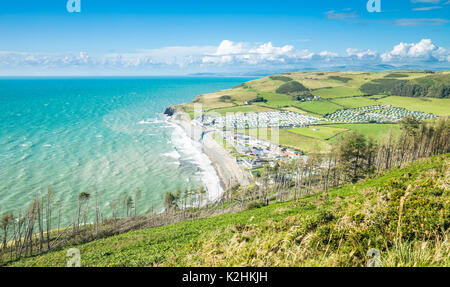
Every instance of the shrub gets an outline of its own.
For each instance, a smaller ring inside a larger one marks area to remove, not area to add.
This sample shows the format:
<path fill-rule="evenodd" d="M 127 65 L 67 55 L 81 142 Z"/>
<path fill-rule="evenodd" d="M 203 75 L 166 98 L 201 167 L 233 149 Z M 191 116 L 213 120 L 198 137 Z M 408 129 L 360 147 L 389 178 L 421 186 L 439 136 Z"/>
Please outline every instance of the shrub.
<path fill-rule="evenodd" d="M 268 100 L 260 96 L 257 96 L 256 98 L 249 101 L 249 103 L 254 103 L 261 102 L 266 103 L 267 101 Z"/>
<path fill-rule="evenodd" d="M 328 79 L 333 80 L 339 81 L 345 83 L 346 83 L 351 80 L 352 80 L 351 78 L 338 76 L 329 76 Z"/>
<path fill-rule="evenodd" d="M 246 206 L 246 210 L 250 210 L 263 207 L 263 205 L 261 201 L 256 200 L 248 202 Z"/>
<path fill-rule="evenodd" d="M 313 96 L 309 91 L 305 92 L 301 92 L 293 96 L 292 95 L 292 100 L 295 101 L 310 100 L 314 98 L 314 94 Z"/>
<path fill-rule="evenodd" d="M 300 83 L 296 81 L 290 81 L 280 86 L 276 91 L 276 93 L 282 94 L 291 95 L 299 94 L 303 92 L 307 92 L 310 90 Z"/>
<path fill-rule="evenodd" d="M 276 75 L 268 77 L 273 80 L 276 80 L 286 82 L 292 81 L 292 78 L 285 76 L 279 75 Z"/>
<path fill-rule="evenodd" d="M 450 95 L 450 84 L 449 86 L 450 75 L 433 75 L 429 76 L 408 81 L 409 80 L 401 80 L 394 78 L 390 78 L 376 79 L 368 83 L 363 84 L 360 89 L 363 92 L 369 94 L 384 94 L 409 97 L 425 97 L 448 98 Z"/>
<path fill-rule="evenodd" d="M 232 99 L 231 96 L 227 95 L 223 95 L 225 96 L 221 96 L 219 99 L 219 101 L 223 102 L 230 101 Z"/>
<path fill-rule="evenodd" d="M 393 73 L 386 75 L 385 78 L 404 78 L 409 76 L 405 74 L 396 73 Z"/>

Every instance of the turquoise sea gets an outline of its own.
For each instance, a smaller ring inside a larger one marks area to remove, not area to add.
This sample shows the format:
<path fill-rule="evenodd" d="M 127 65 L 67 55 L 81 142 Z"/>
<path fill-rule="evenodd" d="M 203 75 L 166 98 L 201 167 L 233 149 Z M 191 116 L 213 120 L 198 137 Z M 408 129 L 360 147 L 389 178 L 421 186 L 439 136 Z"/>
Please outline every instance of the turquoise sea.
<path fill-rule="evenodd" d="M 37 194 L 46 192 L 49 185 L 54 193 L 54 207 L 60 203 L 63 216 L 62 225 L 70 224 L 76 213 L 78 194 L 85 192 L 97 197 L 105 214 L 109 215 L 114 201 L 119 207 L 125 194 L 134 195 L 137 189 L 141 190 L 141 196 L 137 203 L 137 212 L 142 213 L 151 210 L 162 211 L 164 194 L 177 188 L 194 187 L 205 184 L 214 190 L 219 181 L 207 157 L 175 127 L 167 122 L 162 114 L 167 106 L 189 102 L 197 95 L 234 87 L 250 79 L 248 78 L 180 77 L 150 77 L 146 78 L 0 78 L 0 213 L 9 211 L 16 212 L 25 210 Z"/>

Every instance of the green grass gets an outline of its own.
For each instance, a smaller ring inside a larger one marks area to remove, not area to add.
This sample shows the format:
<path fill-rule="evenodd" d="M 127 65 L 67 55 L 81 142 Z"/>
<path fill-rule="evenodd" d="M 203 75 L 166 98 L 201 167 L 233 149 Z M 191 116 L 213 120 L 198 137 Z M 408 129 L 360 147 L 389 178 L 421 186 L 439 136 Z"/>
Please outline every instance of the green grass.
<path fill-rule="evenodd" d="M 207 110 L 212 109 L 229 108 L 235 106 L 240 106 L 260 95 L 269 101 L 265 104 L 257 103 L 259 105 L 277 109 L 296 106 L 308 112 L 320 115 L 333 112 L 342 107 L 357 107 L 374 104 L 371 100 L 379 99 L 377 95 L 370 97 L 356 97 L 364 94 L 360 89 L 362 85 L 374 81 L 396 80 L 393 78 L 386 78 L 391 72 L 364 73 L 360 72 L 308 72 L 304 73 L 287 73 L 281 76 L 276 75 L 250 81 L 232 89 L 225 90 L 197 97 L 196 102 L 203 104 L 203 108 Z M 449 99 L 427 98 L 429 103 L 417 98 L 385 97 L 378 102 L 385 103 L 408 109 L 434 113 L 438 115 L 449 116 Z M 282 95 L 275 92 L 285 81 L 286 76 L 312 90 L 313 94 L 322 97 L 322 101 L 302 103 L 295 101 L 288 95 Z M 431 84 L 444 83 L 448 76 L 449 72 L 442 72 L 431 76 L 425 73 L 402 71 L 401 74 L 407 75 L 407 78 L 399 78 L 410 80 L 414 83 Z M 186 112 L 192 112 L 193 108 L 191 104 L 186 104 Z M 344 83 L 331 78 L 345 78 L 350 80 Z M 230 96 L 229 100 L 223 101 L 223 96 Z"/>
<path fill-rule="evenodd" d="M 207 112 L 208 113 L 206 114 L 217 113 L 221 115 L 225 115 L 228 113 L 250 113 L 265 112 L 269 112 L 274 110 L 272 109 L 256 105 L 246 105 L 244 106 L 238 106 L 227 108 L 214 109 Z"/>
<path fill-rule="evenodd" d="M 326 142 L 312 138 L 304 136 L 288 131 L 289 130 L 280 129 L 280 139 L 279 141 L 282 146 L 290 147 L 303 152 L 307 154 L 313 154 L 328 153 L 330 150 L 330 146 Z"/>
<path fill-rule="evenodd" d="M 331 100 L 332 102 L 345 107 L 346 108 L 354 108 L 368 106 L 377 105 L 377 102 L 367 97 L 351 97 L 347 98 L 343 98 L 335 99 Z"/>
<path fill-rule="evenodd" d="M 296 128 L 288 129 L 289 133 L 290 132 L 298 134 L 304 136 L 313 138 L 326 140 L 327 139 L 331 138 L 340 133 L 348 131 L 348 130 L 349 129 L 332 126 L 312 126 L 308 127 Z"/>
<path fill-rule="evenodd" d="M 262 92 L 258 94 L 263 97 L 263 98 L 267 100 L 267 103 L 259 103 L 257 104 L 267 106 L 269 107 L 278 108 L 291 106 L 296 103 L 293 101 L 291 96 L 278 94 L 274 93 L 264 92 Z"/>
<path fill-rule="evenodd" d="M 372 136 L 376 139 L 381 139 L 388 135 L 389 131 L 392 130 L 392 134 L 393 136 L 399 133 L 400 129 L 400 125 L 392 124 L 334 124 L 332 125 L 327 125 L 328 127 L 344 129 L 350 131 L 356 131 L 368 137 Z M 337 140 L 336 136 L 333 140 Z"/>
<path fill-rule="evenodd" d="M 368 98 L 374 100 L 376 100 L 387 97 L 386 95 L 371 95 L 373 96 L 369 96 Z"/>
<path fill-rule="evenodd" d="M 73 247 L 80 249 L 82 266 L 364 266 L 368 259 L 365 255 L 370 248 L 380 249 L 382 266 L 450 266 L 449 242 L 442 230 L 449 226 L 449 191 L 444 179 L 448 178 L 449 154 L 417 162 L 405 168 L 392 170 L 379 177 L 355 184 L 342 187 L 297 200 L 210 218 L 191 220 L 151 229 L 135 231 L 59 250 L 13 262 L 10 266 L 66 266 L 66 251 Z M 401 217 L 401 237 L 398 237 L 399 205 L 404 197 L 403 211 Z"/>
<path fill-rule="evenodd" d="M 394 106 L 402 107 L 409 110 L 422 111 L 420 112 L 431 113 L 440 116 L 450 116 L 450 99 L 426 98 L 414 98 L 408 97 L 391 96 L 377 100 L 378 103 L 384 104 L 388 104 Z"/>
<path fill-rule="evenodd" d="M 79 249 L 81 254 L 82 266 L 151 266 L 165 263 L 167 259 L 175 254 L 183 248 L 189 246 L 193 247 L 196 240 L 200 238 L 206 233 L 211 233 L 216 230 L 231 225 L 248 223 L 251 219 L 254 224 L 271 219 L 282 219 L 284 215 L 275 213 L 274 211 L 289 204 L 273 204 L 262 209 L 258 209 L 232 214 L 226 214 L 215 217 L 182 222 L 165 226 L 131 232 L 103 239 L 98 240 L 85 244 L 74 246 Z M 65 251 L 69 249 L 68 247 L 64 251 L 54 252 L 43 255 L 21 260 L 12 264 L 12 266 L 65 266 L 67 260 Z M 183 255 L 188 256 L 188 252 Z"/>
<path fill-rule="evenodd" d="M 380 95 L 375 95 L 368 97 L 361 97 L 362 93 L 360 89 L 361 85 L 374 81 L 384 81 L 388 79 L 395 80 L 396 78 L 385 78 L 393 72 L 370 73 L 354 72 L 312 72 L 308 73 L 287 73 L 280 77 L 275 76 L 258 79 L 248 82 L 235 88 L 201 96 L 196 99 L 203 104 L 205 109 L 224 115 L 229 112 L 235 113 L 240 112 L 244 113 L 280 110 L 287 110 L 318 117 L 322 117 L 339 109 L 352 108 L 383 104 L 387 104 L 407 109 L 431 113 L 441 116 L 450 116 L 450 99 L 426 98 L 416 98 Z M 330 150 L 329 143 L 336 140 L 333 133 L 328 131 L 324 134 L 301 129 L 297 130 L 281 131 L 279 144 L 309 153 L 324 153 Z M 294 101 L 290 95 L 276 94 L 276 90 L 287 81 L 287 77 L 293 79 L 311 90 L 313 94 L 322 97 L 321 100 L 304 102 Z M 377 138 L 387 134 L 390 126 L 374 124 L 342 126 L 334 125 L 332 127 L 359 131 L 366 135 L 371 135 Z M 409 75 L 401 79 L 413 80 L 417 82 L 444 81 L 448 76 L 448 72 L 437 74 L 432 77 L 425 73 L 402 71 L 395 74 Z M 244 106 L 244 102 L 254 99 L 259 95 L 268 101 L 264 103 L 255 103 L 250 106 Z M 232 99 L 220 102 L 220 98 L 226 94 Z M 186 111 L 192 116 L 192 105 L 187 105 Z M 336 79 L 342 78 L 351 79 L 344 83 Z"/>
<path fill-rule="evenodd" d="M 327 114 L 332 113 L 339 109 L 342 109 L 343 107 L 327 101 L 320 100 L 318 101 L 310 101 L 302 103 L 300 103 L 295 105 L 304 110 L 315 114 L 322 115 L 322 116 Z"/>
<path fill-rule="evenodd" d="M 323 98 L 331 98 L 350 97 L 355 96 L 362 95 L 362 92 L 358 90 L 360 89 L 358 87 L 340 86 L 337 87 L 320 89 L 313 91 L 312 94 L 319 96 Z"/>
<path fill-rule="evenodd" d="M 279 137 L 272 138 L 271 128 L 269 128 L 266 135 L 258 134 L 256 129 L 251 131 L 251 135 L 253 136 L 257 135 L 259 139 L 270 141 L 276 144 L 279 144 L 285 147 L 289 147 L 303 152 L 307 154 L 321 154 L 328 153 L 331 149 L 330 145 L 326 142 L 320 139 L 302 135 L 298 133 L 293 132 L 288 129 L 279 129 Z M 242 130 L 238 131 L 246 134 L 250 134 L 250 130 Z"/>

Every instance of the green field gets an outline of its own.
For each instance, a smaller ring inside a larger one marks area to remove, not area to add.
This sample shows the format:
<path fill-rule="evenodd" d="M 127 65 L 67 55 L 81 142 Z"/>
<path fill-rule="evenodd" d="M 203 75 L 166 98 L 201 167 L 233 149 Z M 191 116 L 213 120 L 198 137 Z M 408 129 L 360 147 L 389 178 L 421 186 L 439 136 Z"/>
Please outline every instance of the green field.
<path fill-rule="evenodd" d="M 271 129 L 269 128 L 266 135 L 258 134 L 256 130 L 252 130 L 251 133 L 252 136 L 258 135 L 258 138 L 265 140 L 270 141 L 276 144 L 279 144 L 283 146 L 292 148 L 299 151 L 306 153 L 321 154 L 330 152 L 331 146 L 327 142 L 320 139 L 302 135 L 298 133 L 292 132 L 288 129 L 279 129 L 279 135 L 278 139 L 272 137 Z M 250 130 L 239 130 L 240 133 L 250 134 Z"/>
<path fill-rule="evenodd" d="M 297 134 L 301 136 L 313 138 L 325 141 L 329 143 L 333 143 L 337 140 L 339 136 L 346 136 L 344 134 L 352 131 L 356 131 L 366 136 L 367 137 L 371 136 L 375 139 L 380 140 L 384 139 L 389 133 L 392 129 L 392 134 L 393 136 L 399 133 L 400 129 L 400 125 L 396 124 L 332 124 L 328 125 L 320 125 L 300 128 L 296 128 L 288 129 L 289 132 Z"/>
<path fill-rule="evenodd" d="M 362 94 L 358 87 L 338 86 L 339 87 L 327 88 L 321 89 L 313 91 L 313 94 L 319 96 L 323 98 L 331 98 L 348 97 L 357 96 Z"/>
<path fill-rule="evenodd" d="M 410 81 L 409 84 L 420 86 L 422 90 L 431 87 L 435 90 L 430 94 L 446 96 L 446 87 L 448 86 L 449 72 L 440 72 L 432 74 L 423 72 L 405 71 L 392 72 L 392 71 L 370 73 L 366 72 L 321 72 L 287 73 L 277 76 L 270 76 L 248 82 L 232 89 L 220 91 L 211 94 L 198 96 L 196 103 L 202 103 L 204 110 L 224 115 L 228 112 L 237 113 L 261 112 L 279 110 L 287 110 L 312 116 L 321 117 L 341 109 L 387 104 L 409 110 L 431 113 L 440 116 L 450 116 L 450 98 L 438 98 L 428 97 L 424 98 L 414 97 L 389 96 L 390 92 L 397 91 L 391 86 L 394 80 Z M 306 129 L 284 131 L 280 133 L 281 138 L 280 144 L 307 152 L 317 151 L 324 152 L 330 149 L 328 140 L 333 141 L 334 131 L 330 130 L 316 132 Z M 307 93 L 321 97 L 320 100 L 302 102 L 295 100 L 296 94 L 279 94 L 275 92 L 284 83 L 289 83 L 290 79 L 298 82 L 308 89 Z M 367 136 L 371 135 L 376 138 L 380 138 L 388 133 L 390 126 L 374 124 L 334 125 L 331 128 L 340 128 L 359 131 Z M 256 98 L 261 96 L 267 102 L 256 102 L 249 106 L 243 104 Z M 362 97 L 363 93 L 360 89 L 378 91 L 371 96 Z M 192 117 L 192 104 L 183 105 Z M 436 87 L 442 87 L 442 92 L 438 91 Z M 222 96 L 227 96 L 226 101 Z M 397 126 L 394 131 L 398 130 Z M 362 88 L 365 84 L 366 88 Z"/>
<path fill-rule="evenodd" d="M 448 189 L 443 185 L 450 155 L 446 155 L 416 162 L 404 168 L 390 171 L 379 177 L 285 203 L 275 203 L 268 206 L 204 219 L 187 220 L 179 223 L 143 230 L 134 231 L 62 249 L 12 262 L 9 266 L 65 266 L 67 261 L 67 250 L 74 247 L 80 249 L 82 266 L 288 266 L 366 266 L 368 258 L 367 251 L 372 247 L 381 251 L 380 266 L 450 266 L 449 242 L 440 236 L 448 222 L 448 217 L 443 216 L 448 210 Z M 396 241 L 397 223 L 401 217 L 403 235 L 421 234 L 408 240 Z M 414 186 L 414 193 L 403 197 L 408 186 Z M 406 199 L 400 216 L 399 209 L 401 198 Z M 429 239 L 422 239 L 422 235 L 427 235 Z M 434 180 L 428 180 L 431 173 Z"/>
<path fill-rule="evenodd" d="M 301 108 L 296 106 L 294 106 L 290 107 L 282 108 L 282 110 L 290 111 L 294 112 L 311 116 L 315 117 L 319 117 L 320 115 L 315 114 L 311 112 L 305 111 L 307 110 L 302 110 Z"/>
<path fill-rule="evenodd" d="M 381 139 L 388 135 L 390 130 L 392 130 L 392 135 L 397 134 L 400 130 L 400 126 L 393 124 L 333 124 L 328 127 L 345 129 L 349 131 L 356 131 L 368 137 L 371 136 L 375 139 Z M 332 139 L 333 141 L 336 137 Z"/>
<path fill-rule="evenodd" d="M 327 101 L 320 100 L 318 101 L 310 101 L 302 103 L 296 104 L 294 105 L 306 111 L 319 115 L 325 115 L 329 113 L 332 113 L 339 109 L 342 109 L 343 107 Z"/>
<path fill-rule="evenodd" d="M 330 146 L 326 142 L 316 139 L 304 136 L 288 131 L 289 130 L 280 129 L 280 140 L 279 138 L 280 145 L 293 148 L 309 154 L 310 153 L 318 154 L 323 153 L 328 153 L 330 150 Z"/>
<path fill-rule="evenodd" d="M 255 105 L 276 109 L 297 107 L 309 113 L 322 116 L 343 108 L 353 108 L 377 104 L 388 104 L 408 109 L 431 113 L 442 116 L 450 116 L 450 98 L 421 98 L 390 96 L 386 93 L 382 92 L 365 97 L 357 97 L 364 94 L 361 90 L 362 85 L 379 85 L 371 90 L 382 90 L 385 84 L 387 90 L 391 80 L 401 79 L 415 85 L 439 87 L 448 85 L 449 72 L 442 72 L 433 74 L 417 72 L 388 72 L 372 73 L 356 72 L 331 72 L 289 73 L 279 76 L 270 76 L 244 83 L 235 88 L 198 96 L 195 102 L 203 105 L 203 110 L 227 109 L 236 106 L 241 106 L 257 97 L 262 97 L 268 102 L 264 103 L 255 103 Z M 301 102 L 297 101 L 290 95 L 277 94 L 275 91 L 290 79 L 298 82 L 308 89 L 310 93 L 322 97 L 320 101 Z M 183 105 L 185 112 L 192 113 L 194 104 Z M 243 108 L 252 112 L 259 110 L 250 108 Z M 394 78 L 397 74 L 405 75 L 400 78 Z M 346 82 L 335 79 L 346 79 Z M 445 92 L 440 93 L 445 97 Z M 433 94 L 439 94 L 436 90 Z M 238 112 L 242 108 L 236 108 Z M 228 97 L 225 101 L 224 96 Z"/>
<path fill-rule="evenodd" d="M 388 97 L 377 100 L 378 103 L 387 104 L 395 106 L 402 107 L 409 110 L 414 110 L 423 112 L 428 113 L 432 113 L 439 116 L 450 116 L 450 99 L 426 98 L 416 98 L 393 96 Z"/>
<path fill-rule="evenodd" d="M 269 112 L 274 110 L 272 109 L 256 105 L 248 105 L 244 106 L 238 106 L 227 108 L 216 109 L 210 110 L 206 114 L 217 113 L 223 116 L 227 114 L 228 113 L 250 113 L 265 112 Z"/>
<path fill-rule="evenodd" d="M 289 133 L 290 132 L 298 134 L 304 136 L 319 139 L 325 140 L 333 137 L 340 133 L 348 131 L 348 129 L 339 127 L 331 126 L 311 126 L 309 127 L 296 128 L 288 129 Z"/>
<path fill-rule="evenodd" d="M 277 108 L 286 107 L 291 106 L 297 102 L 293 101 L 291 96 L 278 94 L 274 93 L 262 92 L 258 94 L 260 96 L 267 100 L 267 103 L 258 103 L 256 104 L 260 105 Z"/>
<path fill-rule="evenodd" d="M 387 97 L 386 95 L 373 95 L 371 96 L 366 97 L 370 99 L 376 100 Z"/>
<path fill-rule="evenodd" d="M 371 99 L 367 97 L 351 97 L 347 98 L 343 98 L 335 99 L 331 100 L 332 102 L 345 107 L 346 108 L 354 108 L 368 106 L 375 105 L 379 104 L 376 101 Z"/>

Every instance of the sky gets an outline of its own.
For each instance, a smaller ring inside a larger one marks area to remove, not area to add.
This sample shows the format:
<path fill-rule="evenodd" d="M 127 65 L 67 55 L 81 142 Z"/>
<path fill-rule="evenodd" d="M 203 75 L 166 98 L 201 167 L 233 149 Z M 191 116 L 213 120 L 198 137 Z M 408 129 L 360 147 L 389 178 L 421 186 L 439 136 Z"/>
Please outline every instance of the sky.
<path fill-rule="evenodd" d="M 177 75 L 201 73 L 250 74 L 303 70 L 337 70 L 341 69 L 368 70 L 399 68 L 450 69 L 450 0 L 369 0 L 380 3 L 381 12 L 368 12 L 367 0 L 336 1 L 270 0 L 185 1 L 101 0 L 1 0 L 0 5 L 0 76 L 59 75 Z M 80 12 L 68 12 L 67 2 L 80 2 Z"/>

